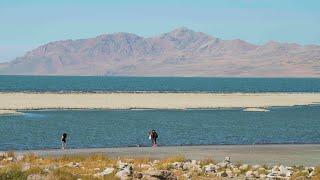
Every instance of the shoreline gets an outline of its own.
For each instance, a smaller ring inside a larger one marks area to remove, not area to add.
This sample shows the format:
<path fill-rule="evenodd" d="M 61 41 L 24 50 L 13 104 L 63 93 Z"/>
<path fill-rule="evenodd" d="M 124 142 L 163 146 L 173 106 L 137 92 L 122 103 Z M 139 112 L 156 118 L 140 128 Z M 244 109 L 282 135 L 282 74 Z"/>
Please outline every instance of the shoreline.
<path fill-rule="evenodd" d="M 156 148 L 146 147 L 124 147 L 102 148 L 67 149 L 65 150 L 56 149 L 38 150 L 33 150 L 13 151 L 18 155 L 24 155 L 33 153 L 39 156 L 65 156 L 99 154 L 101 153 L 113 158 L 121 157 L 140 158 L 145 158 L 160 159 L 177 155 L 182 155 L 189 159 L 194 159 L 199 160 L 207 158 L 212 158 L 216 160 L 223 160 L 226 156 L 230 157 L 234 162 L 238 161 L 251 164 L 264 164 L 273 165 L 280 163 L 287 165 L 297 165 L 314 166 L 319 165 L 320 159 L 320 144 L 260 144 L 258 145 L 210 145 L 188 146 L 161 146 Z M 6 152 L 0 150 L 0 154 Z"/>
<path fill-rule="evenodd" d="M 0 92 L 0 110 L 29 110 L 52 109 L 135 109 L 205 109 L 228 108 L 250 108 L 257 111 L 262 111 L 259 109 L 266 109 L 269 107 L 279 107 L 301 105 L 315 105 L 320 103 L 320 93 L 26 93 L 18 92 L 6 93 Z"/>

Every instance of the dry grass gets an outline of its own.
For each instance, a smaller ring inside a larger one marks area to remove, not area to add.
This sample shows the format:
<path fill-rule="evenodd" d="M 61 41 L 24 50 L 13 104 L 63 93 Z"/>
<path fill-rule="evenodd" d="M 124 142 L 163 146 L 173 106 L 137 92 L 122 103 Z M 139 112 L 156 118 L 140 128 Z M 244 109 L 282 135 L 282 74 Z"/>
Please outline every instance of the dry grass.
<path fill-rule="evenodd" d="M 320 166 L 318 166 L 317 168 L 316 166 L 315 172 L 315 176 L 311 178 L 313 179 L 311 180 L 320 180 Z"/>
<path fill-rule="evenodd" d="M 118 161 L 124 162 L 132 164 L 135 172 L 144 172 L 150 167 L 161 170 L 170 170 L 174 175 L 180 179 L 186 179 L 186 174 L 192 179 L 222 179 L 212 174 L 206 174 L 202 172 L 198 172 L 195 170 L 191 170 L 175 169 L 171 164 L 175 162 L 186 162 L 185 156 L 179 155 L 161 159 L 158 163 L 154 164 L 152 160 L 148 158 L 138 158 L 132 159 L 126 158 L 110 159 L 104 154 L 78 155 L 54 157 L 38 157 L 34 154 L 26 154 L 21 161 L 9 161 L 5 160 L 0 162 L 4 167 L 0 168 L 0 180 L 6 180 L 25 179 L 30 175 L 37 175 L 45 177 L 50 180 L 61 179 L 61 180 L 78 179 L 86 180 L 103 179 L 108 180 L 115 179 L 115 175 L 116 171 L 104 177 L 96 177 L 94 174 L 101 172 L 107 167 L 111 167 L 116 168 Z M 304 167 L 297 166 L 294 167 L 295 171 L 292 179 L 305 179 L 308 173 L 303 173 Z M 199 162 L 201 167 L 211 163 L 216 164 L 213 158 L 209 157 Z M 320 167 L 317 167 L 315 171 L 315 176 L 311 178 L 314 180 L 320 180 Z M 16 155 L 12 152 L 7 152 L 3 158 L 12 157 Z M 240 161 L 234 164 L 240 166 Z M 248 169 L 252 169 L 250 165 Z M 266 173 L 264 171 L 259 173 Z M 30 167 L 26 169 L 25 167 Z M 244 171 L 240 173 L 246 172 Z"/>
<path fill-rule="evenodd" d="M 182 155 L 178 155 L 170 157 L 160 160 L 160 163 L 164 163 L 168 164 L 169 163 L 180 162 L 184 162 L 186 160 L 184 156 Z"/>
<path fill-rule="evenodd" d="M 212 157 L 208 157 L 200 161 L 200 166 L 202 167 L 209 164 L 215 164 L 216 162 Z"/>

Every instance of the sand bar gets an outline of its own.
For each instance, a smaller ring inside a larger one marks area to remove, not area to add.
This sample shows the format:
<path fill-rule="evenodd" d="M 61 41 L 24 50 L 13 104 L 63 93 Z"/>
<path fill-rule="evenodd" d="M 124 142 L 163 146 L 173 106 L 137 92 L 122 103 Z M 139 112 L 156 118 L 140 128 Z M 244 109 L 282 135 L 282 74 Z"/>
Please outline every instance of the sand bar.
<path fill-rule="evenodd" d="M 34 153 L 40 156 L 50 156 L 73 155 L 80 154 L 103 153 L 110 157 L 129 157 L 133 158 L 138 157 L 148 157 L 156 159 L 177 155 L 183 155 L 189 159 L 195 159 L 199 160 L 207 158 L 212 158 L 216 160 L 222 160 L 227 156 L 231 157 L 233 162 L 241 161 L 242 163 L 257 164 L 268 164 L 272 165 L 280 163 L 286 165 L 298 165 L 313 166 L 320 165 L 320 145 L 312 144 L 308 145 L 288 145 L 285 144 L 281 145 L 218 145 L 196 146 L 177 146 L 159 147 L 155 149 L 148 147 L 99 148 L 83 149 L 51 150 L 41 150 L 19 151 L 15 152 L 18 154 Z"/>
<path fill-rule="evenodd" d="M 259 108 L 275 106 L 284 106 L 303 105 L 316 104 L 320 102 L 320 93 L 249 93 L 245 94 L 237 93 L 224 94 L 208 93 L 61 93 L 0 93 L 0 109 L 57 109 L 61 108 L 64 109 L 73 108 L 77 109 L 96 108 L 119 109 L 142 108 L 176 109 L 197 108 L 224 108 L 247 107 L 254 107 Z"/>
<path fill-rule="evenodd" d="M 316 104 L 320 103 L 320 93 L 232 93 L 228 94 L 208 93 L 0 93 L 0 109 L 5 110 L 39 109 L 92 109 L 96 108 L 109 109 L 129 109 L 134 108 L 141 109 L 145 108 L 166 109 L 206 108 L 264 108 L 274 106 L 284 106 L 303 105 Z"/>

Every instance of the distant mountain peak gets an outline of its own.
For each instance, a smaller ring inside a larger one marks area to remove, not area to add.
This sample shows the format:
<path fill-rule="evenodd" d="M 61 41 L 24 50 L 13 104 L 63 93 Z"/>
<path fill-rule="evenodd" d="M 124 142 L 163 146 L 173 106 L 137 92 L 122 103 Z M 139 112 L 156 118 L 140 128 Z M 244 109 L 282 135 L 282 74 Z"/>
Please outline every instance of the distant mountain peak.
<path fill-rule="evenodd" d="M 228 40 L 223 40 L 201 32 L 194 31 L 185 27 L 180 27 L 156 37 L 145 38 L 135 34 L 122 32 L 109 34 L 103 34 L 93 38 L 77 40 L 64 40 L 52 42 L 43 45 L 8 63 L 4 63 L 0 64 L 0 74 L 48 75 L 91 75 L 144 76 L 301 76 L 307 76 L 320 77 L 320 46 L 303 46 L 292 43 L 281 43 L 272 41 L 262 45 L 256 45 L 248 43 L 240 39 Z"/>

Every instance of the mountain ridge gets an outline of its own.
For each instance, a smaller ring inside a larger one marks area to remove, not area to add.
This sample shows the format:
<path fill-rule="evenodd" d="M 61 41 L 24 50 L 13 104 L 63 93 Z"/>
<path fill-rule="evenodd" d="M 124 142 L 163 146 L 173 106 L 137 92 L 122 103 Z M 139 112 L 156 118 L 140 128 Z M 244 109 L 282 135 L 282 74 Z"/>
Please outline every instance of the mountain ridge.
<path fill-rule="evenodd" d="M 134 76 L 236 76 L 240 77 L 249 76 L 278 77 L 320 77 L 320 46 L 314 45 L 300 45 L 296 43 L 282 43 L 270 41 L 262 45 L 257 45 L 249 43 L 240 39 L 229 40 L 225 40 L 200 32 L 181 27 L 160 35 L 146 38 L 135 34 L 122 32 L 110 34 L 103 34 L 93 38 L 73 40 L 63 40 L 51 42 L 40 46 L 28 52 L 23 56 L 15 59 L 7 63 L 0 64 L 0 74 L 17 75 L 89 75 Z"/>

